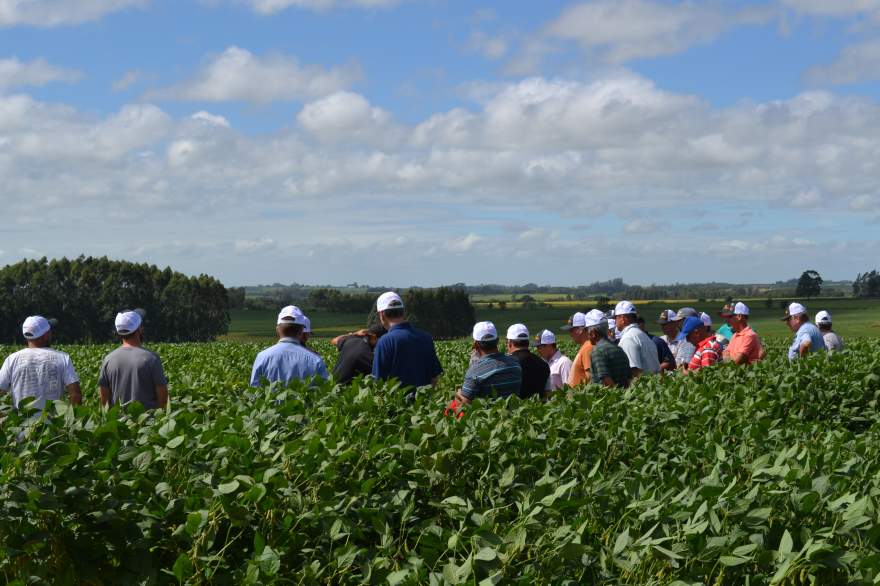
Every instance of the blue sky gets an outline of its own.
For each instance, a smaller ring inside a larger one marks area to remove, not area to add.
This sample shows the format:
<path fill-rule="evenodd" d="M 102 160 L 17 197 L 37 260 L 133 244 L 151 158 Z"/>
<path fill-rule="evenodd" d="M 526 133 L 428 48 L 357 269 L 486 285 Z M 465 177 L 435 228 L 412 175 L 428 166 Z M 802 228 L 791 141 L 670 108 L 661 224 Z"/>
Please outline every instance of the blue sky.
<path fill-rule="evenodd" d="M 575 284 L 619 276 L 634 283 L 722 280 L 739 282 L 790 279 L 809 267 L 837 280 L 874 267 L 880 224 L 880 0 L 725 2 L 614 0 L 519 2 L 456 2 L 436 0 L 0 0 L 0 205 L 5 211 L 0 236 L 0 264 L 35 256 L 107 255 L 214 274 L 230 285 L 273 282 L 422 284 L 502 282 Z"/>

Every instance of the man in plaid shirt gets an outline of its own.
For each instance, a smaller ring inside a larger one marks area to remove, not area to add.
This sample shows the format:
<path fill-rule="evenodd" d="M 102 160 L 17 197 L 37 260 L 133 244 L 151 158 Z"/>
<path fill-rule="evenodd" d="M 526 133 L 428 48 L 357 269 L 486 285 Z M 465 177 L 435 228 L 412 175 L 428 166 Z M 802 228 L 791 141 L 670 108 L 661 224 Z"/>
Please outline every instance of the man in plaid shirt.
<path fill-rule="evenodd" d="M 687 367 L 687 371 L 694 371 L 720 362 L 722 358 L 723 347 L 705 325 L 699 317 L 688 317 L 684 321 L 678 338 L 682 340 L 686 339 L 697 348 Z"/>

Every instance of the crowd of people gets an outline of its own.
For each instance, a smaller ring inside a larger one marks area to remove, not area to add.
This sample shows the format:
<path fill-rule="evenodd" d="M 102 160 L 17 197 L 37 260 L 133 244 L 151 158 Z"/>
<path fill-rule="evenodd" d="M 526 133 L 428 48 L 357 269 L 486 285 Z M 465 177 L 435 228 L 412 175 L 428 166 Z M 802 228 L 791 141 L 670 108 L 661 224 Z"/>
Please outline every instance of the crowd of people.
<path fill-rule="evenodd" d="M 507 329 L 503 346 L 495 324 L 486 320 L 473 325 L 470 365 L 448 409 L 455 413 L 477 398 L 550 396 L 556 391 L 592 383 L 609 387 L 627 387 L 637 377 L 678 373 L 685 375 L 722 362 L 745 366 L 763 360 L 767 353 L 758 335 L 749 325 L 750 309 L 742 302 L 724 306 L 718 314 L 725 324 L 714 330 L 711 316 L 689 307 L 663 311 L 655 322 L 663 332 L 659 337 L 647 332 L 647 323 L 632 302 L 622 301 L 609 313 L 597 309 L 575 313 L 562 328 L 578 346 L 573 360 L 561 353 L 555 332 L 543 330 L 534 337 L 535 352 L 531 351 L 532 339 L 526 325 L 518 322 Z M 296 306 L 283 307 L 276 319 L 278 342 L 256 355 L 249 384 L 256 388 L 268 382 L 286 384 L 294 380 L 331 379 L 343 385 L 360 376 L 397 381 L 410 400 L 419 388 L 434 387 L 443 371 L 432 337 L 406 321 L 404 302 L 396 292 L 384 292 L 376 302 L 378 324 L 331 340 L 339 354 L 331 375 L 322 356 L 307 346 L 312 332 L 310 319 Z M 80 380 L 68 354 L 51 348 L 53 322 L 41 316 L 30 316 L 21 325 L 27 347 L 6 357 L 0 369 L 0 392 L 11 392 L 16 409 L 27 398 L 31 407 L 42 411 L 47 401 L 60 400 L 66 391 L 72 404 L 82 403 Z M 143 347 L 145 313 L 141 310 L 124 310 L 114 318 L 120 345 L 102 360 L 98 382 L 102 405 L 123 405 L 136 401 L 148 409 L 164 407 L 168 401 L 168 384 L 159 355 Z M 815 325 L 802 303 L 790 303 L 783 317 L 794 336 L 787 355 L 791 361 L 815 352 L 843 350 L 843 341 L 834 331 L 830 313 L 818 311 Z"/>

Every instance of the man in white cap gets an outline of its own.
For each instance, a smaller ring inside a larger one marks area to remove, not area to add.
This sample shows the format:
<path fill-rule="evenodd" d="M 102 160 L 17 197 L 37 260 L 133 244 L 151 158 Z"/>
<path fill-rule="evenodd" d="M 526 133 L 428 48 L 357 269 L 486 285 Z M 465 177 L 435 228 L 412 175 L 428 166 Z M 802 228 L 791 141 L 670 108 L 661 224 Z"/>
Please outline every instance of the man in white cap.
<path fill-rule="evenodd" d="M 536 338 L 536 351 L 548 365 L 550 370 L 550 377 L 548 382 L 548 386 L 550 391 L 561 389 L 568 382 L 572 366 L 572 360 L 566 356 L 557 348 L 556 337 L 554 333 L 548 330 L 543 330 Z"/>
<path fill-rule="evenodd" d="M 729 343 L 723 353 L 724 359 L 739 365 L 755 363 L 763 359 L 766 352 L 758 336 L 749 325 L 749 318 L 750 310 L 746 304 L 739 302 L 731 306 L 725 306 L 719 314 L 726 320 L 733 333 Z"/>
<path fill-rule="evenodd" d="M 264 380 L 271 383 L 276 382 L 286 384 L 293 380 L 307 380 L 315 378 L 328 379 L 329 375 L 325 363 L 321 357 L 303 346 L 302 337 L 306 317 L 297 306 L 286 306 L 279 312 L 276 322 L 276 330 L 279 340 L 276 344 L 260 352 L 255 359 L 250 380 L 250 386 L 259 387 Z"/>
<path fill-rule="evenodd" d="M 498 346 L 498 333 L 493 323 L 487 321 L 475 324 L 472 335 L 474 349 L 480 357 L 468 368 L 461 387 L 456 394 L 456 401 L 461 405 L 466 405 L 476 398 L 501 398 L 520 394 L 522 379 L 522 370 L 518 361 L 513 357 L 500 352 Z"/>
<path fill-rule="evenodd" d="M 832 328 L 832 319 L 831 315 L 828 311 L 822 310 L 816 314 L 816 323 L 823 337 L 828 353 L 832 354 L 845 348 L 841 338 Z"/>
<path fill-rule="evenodd" d="M 529 350 L 530 336 L 528 329 L 524 324 L 518 323 L 510 326 L 507 331 L 507 353 L 519 362 L 522 372 L 522 383 L 520 393 L 521 398 L 526 399 L 532 396 L 543 396 L 549 392 L 548 383 L 550 376 L 550 369 L 547 363 Z"/>
<path fill-rule="evenodd" d="M 630 362 L 633 378 L 637 378 L 643 374 L 656 374 L 660 372 L 660 364 L 656 345 L 646 333 L 640 329 L 637 323 L 637 314 L 635 306 L 630 301 L 621 301 L 616 305 L 614 314 L 617 328 L 620 332 L 619 346 L 626 354 Z"/>
<path fill-rule="evenodd" d="M 570 387 L 575 387 L 590 382 L 590 356 L 593 346 L 588 338 L 585 323 L 585 314 L 577 311 L 569 320 L 567 325 L 562 326 L 561 330 L 568 331 L 571 338 L 578 346 L 578 350 L 570 371 L 569 378 L 567 382 Z"/>
<path fill-rule="evenodd" d="M 60 400 L 64 392 L 68 393 L 71 404 L 78 405 L 82 402 L 80 382 L 68 354 L 50 348 L 52 337 L 52 326 L 50 321 L 41 316 L 30 316 L 23 322 L 22 331 L 27 347 L 8 356 L 0 368 L 0 392 L 11 392 L 14 405 L 17 409 L 23 399 L 33 398 L 30 407 L 42 411 L 47 401 Z"/>
<path fill-rule="evenodd" d="M 380 323 L 388 332 L 379 339 L 374 351 L 372 376 L 378 380 L 397 379 L 407 388 L 407 398 L 413 398 L 417 388 L 436 385 L 437 379 L 443 372 L 433 340 L 429 334 L 413 327 L 405 318 L 403 299 L 394 292 L 386 292 L 379 297 L 376 305 Z"/>
<path fill-rule="evenodd" d="M 678 343 L 676 340 L 679 330 L 680 322 L 675 320 L 677 313 L 671 309 L 662 311 L 657 322 L 660 326 L 663 333 L 660 337 L 668 346 L 674 357 L 678 347 Z"/>
<path fill-rule="evenodd" d="M 164 408 L 168 400 L 168 384 L 160 358 L 153 352 L 143 348 L 144 330 L 143 320 L 146 313 L 142 310 L 125 310 L 117 314 L 115 321 L 115 328 L 122 344 L 105 357 L 101 365 L 98 382 L 100 390 L 102 405 L 125 405 L 134 401 L 140 402 L 147 409 Z"/>
<path fill-rule="evenodd" d="M 794 340 L 788 351 L 789 360 L 807 356 L 810 353 L 818 352 L 826 349 L 823 337 L 818 328 L 811 323 L 807 310 L 801 303 L 793 302 L 788 307 L 785 315 L 781 319 L 787 323 L 791 331 L 795 333 Z"/>
<path fill-rule="evenodd" d="M 600 310 L 592 310 L 586 314 L 585 319 L 588 339 L 592 345 L 591 362 L 591 382 L 608 387 L 628 387 L 631 381 L 633 373 L 628 356 L 619 346 L 612 343 L 608 338 L 608 320 Z"/>

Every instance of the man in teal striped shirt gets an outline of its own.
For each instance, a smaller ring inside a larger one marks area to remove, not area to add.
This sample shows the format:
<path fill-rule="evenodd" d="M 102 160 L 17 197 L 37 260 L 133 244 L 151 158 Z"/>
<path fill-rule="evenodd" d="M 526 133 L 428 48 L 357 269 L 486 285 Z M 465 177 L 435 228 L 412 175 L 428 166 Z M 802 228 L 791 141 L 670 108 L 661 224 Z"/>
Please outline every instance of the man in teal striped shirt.
<path fill-rule="evenodd" d="M 476 397 L 499 398 L 519 394 L 522 382 L 522 372 L 519 362 L 514 358 L 499 352 L 497 330 L 492 322 L 480 322 L 475 325 L 473 331 L 473 348 L 479 356 L 467 370 L 462 386 L 456 394 L 456 399 L 462 404 L 468 404 Z"/>

